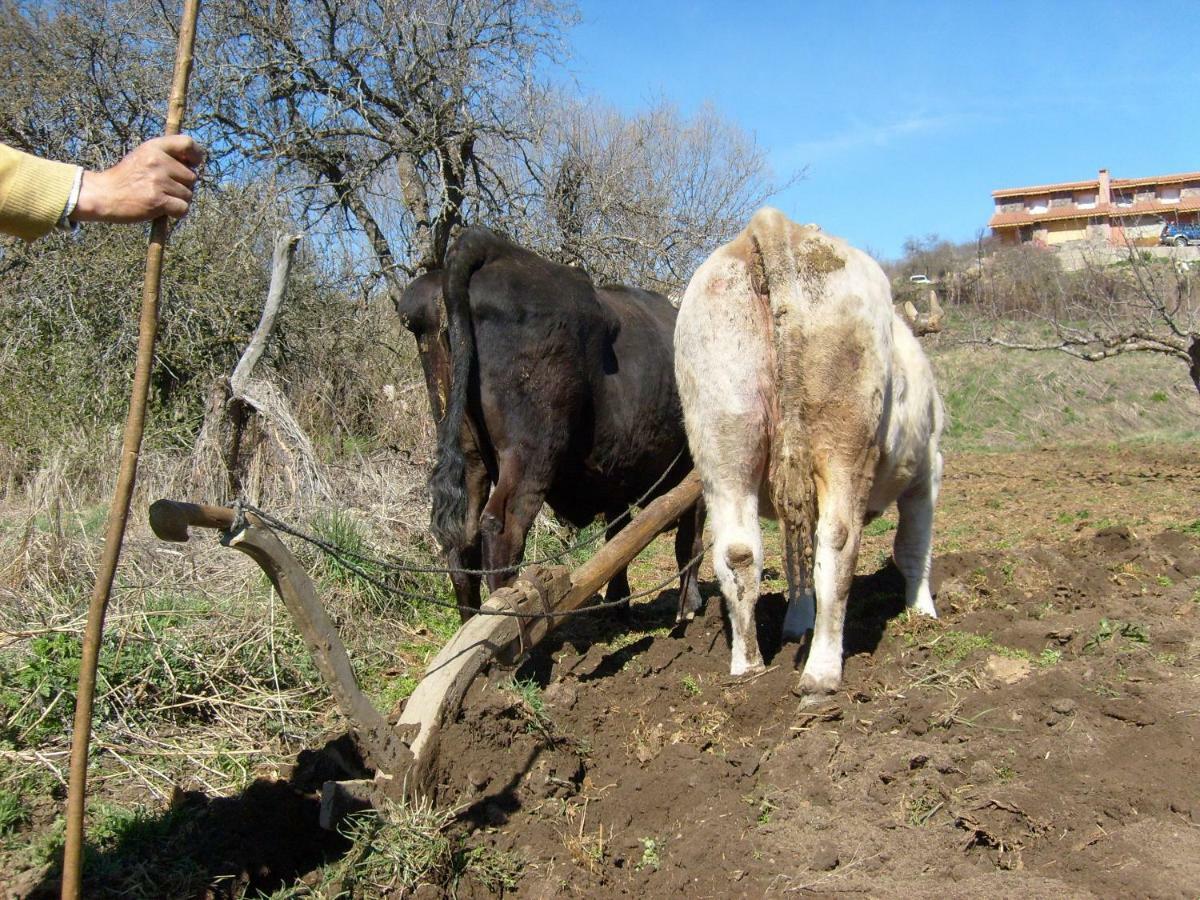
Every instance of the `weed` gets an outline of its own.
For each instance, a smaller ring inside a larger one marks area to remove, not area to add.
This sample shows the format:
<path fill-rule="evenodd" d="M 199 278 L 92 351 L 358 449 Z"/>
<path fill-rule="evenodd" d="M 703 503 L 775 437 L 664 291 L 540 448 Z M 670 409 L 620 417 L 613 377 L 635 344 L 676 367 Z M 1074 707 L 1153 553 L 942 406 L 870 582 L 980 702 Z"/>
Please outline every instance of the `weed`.
<path fill-rule="evenodd" d="M 648 867 L 658 871 L 661 865 L 661 859 L 663 848 L 663 842 L 652 837 L 644 837 L 640 839 L 643 849 L 642 857 L 636 865 L 638 871 Z"/>
<path fill-rule="evenodd" d="M 523 713 L 526 718 L 526 730 L 531 733 L 538 732 L 549 738 L 551 729 L 551 722 L 540 687 L 533 679 L 518 679 L 514 677 L 503 683 L 500 688 L 516 695 L 520 701 Z"/>
<path fill-rule="evenodd" d="M 1150 401 L 1156 403 L 1166 403 L 1169 398 L 1165 391 L 1157 390 L 1150 395 Z"/>
<path fill-rule="evenodd" d="M 1002 765 L 996 769 L 996 776 L 1001 783 L 1005 783 L 1011 781 L 1015 776 L 1015 770 L 1009 765 Z"/>
<path fill-rule="evenodd" d="M 920 795 L 907 798 L 905 802 L 905 819 L 909 825 L 922 828 L 945 803 L 940 794 L 932 789 Z"/>
<path fill-rule="evenodd" d="M 1034 620 L 1041 620 L 1055 611 L 1054 605 L 1052 601 L 1045 601 L 1034 608 L 1030 615 Z"/>
<path fill-rule="evenodd" d="M 6 789 L 0 789 L 0 837 L 9 834 L 15 831 L 29 819 L 29 812 L 18 792 Z"/>
<path fill-rule="evenodd" d="M 470 854 L 456 853 L 455 845 L 448 833 L 448 827 L 454 818 L 454 810 L 435 808 L 429 800 L 388 804 L 378 812 L 370 812 L 351 817 L 340 830 L 352 843 L 351 849 L 327 874 L 335 884 L 338 880 L 349 895 L 358 895 L 360 891 L 376 895 L 395 893 L 406 895 L 421 884 L 448 885 L 469 860 Z"/>
<path fill-rule="evenodd" d="M 770 823 L 773 812 L 777 810 L 778 806 L 771 801 L 768 797 L 764 796 L 759 802 L 758 806 L 759 810 L 758 815 L 756 820 L 759 825 L 764 825 Z"/>
<path fill-rule="evenodd" d="M 999 655 L 1012 659 L 1018 659 L 1028 661 L 1033 661 L 1032 655 L 1023 649 L 1019 648 L 1010 647 L 1006 645 L 993 644 L 992 649 Z"/>
<path fill-rule="evenodd" d="M 1085 643 L 1082 648 L 1084 653 L 1097 651 L 1102 645 L 1111 641 L 1118 636 L 1131 643 L 1146 645 L 1150 639 L 1144 626 L 1136 623 L 1113 621 L 1103 618 L 1100 622 L 1095 633 Z"/>
<path fill-rule="evenodd" d="M 606 849 L 603 824 L 594 832 L 586 831 L 587 811 L 587 800 L 580 806 L 569 805 L 565 807 L 567 818 L 573 819 L 577 810 L 582 809 L 579 824 L 574 834 L 563 834 L 563 842 L 568 851 L 577 862 L 592 872 L 598 872 L 604 864 Z"/>
<path fill-rule="evenodd" d="M 206 868 L 192 853 L 196 840 L 194 812 L 182 807 L 159 814 L 143 807 L 129 808 L 109 803 L 98 803 L 88 833 L 89 845 L 86 849 L 85 872 L 96 887 L 103 887 L 104 895 L 137 898 L 190 895 L 206 881 Z"/>
<path fill-rule="evenodd" d="M 1070 524 L 1074 522 L 1087 520 L 1090 516 L 1090 511 L 1085 509 L 1073 512 L 1065 511 L 1059 513 L 1056 517 L 1056 522 L 1063 525 Z"/>
<path fill-rule="evenodd" d="M 880 517 L 868 524 L 863 529 L 863 534 L 867 536 L 880 536 L 896 529 L 897 525 L 896 521 L 888 518 Z"/>
<path fill-rule="evenodd" d="M 1049 667 L 1054 665 L 1061 661 L 1063 655 L 1062 651 L 1056 648 L 1047 647 L 1042 650 L 1037 659 L 1037 664 L 1042 667 Z"/>
<path fill-rule="evenodd" d="M 344 587 L 373 609 L 383 606 L 387 596 L 383 590 L 362 576 L 362 572 L 377 580 L 383 580 L 386 574 L 377 564 L 354 558 L 355 554 L 364 554 L 368 548 L 363 526 L 348 513 L 338 508 L 331 511 L 319 511 L 311 521 L 311 530 L 320 539 L 344 552 L 352 562 L 322 552 L 317 555 L 313 568 L 317 576 L 335 585 Z"/>
<path fill-rule="evenodd" d="M 369 692 L 378 707 L 385 710 L 394 709 L 403 700 L 411 696 L 419 683 L 419 678 L 408 672 L 393 676 L 383 671 L 379 676 L 381 680 Z"/>
<path fill-rule="evenodd" d="M 487 890 L 495 894 L 502 894 L 516 889 L 523 869 L 523 861 L 515 853 L 503 851 L 488 847 L 479 847 L 467 851 L 462 857 L 458 868 L 469 873 Z"/>
<path fill-rule="evenodd" d="M 1173 530 L 1192 535 L 1200 535 L 1200 519 L 1196 519 L 1191 522 L 1181 525 L 1173 526 Z"/>
<path fill-rule="evenodd" d="M 1173 583 L 1172 579 L 1165 575 L 1160 575 L 1155 578 L 1157 584 L 1160 586 L 1168 587 L 1172 585 Z"/>
<path fill-rule="evenodd" d="M 681 682 L 685 692 L 692 696 L 699 696 L 702 691 L 697 677 L 689 674 L 682 678 Z"/>

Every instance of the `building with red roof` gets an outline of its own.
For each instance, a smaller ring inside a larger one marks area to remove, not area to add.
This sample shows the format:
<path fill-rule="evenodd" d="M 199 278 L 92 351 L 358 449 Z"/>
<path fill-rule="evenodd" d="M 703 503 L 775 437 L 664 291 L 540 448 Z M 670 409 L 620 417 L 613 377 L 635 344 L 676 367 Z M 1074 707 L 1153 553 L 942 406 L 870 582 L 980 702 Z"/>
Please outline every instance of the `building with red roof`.
<path fill-rule="evenodd" d="M 994 234 L 1005 244 L 1030 243 L 1053 245 L 1082 240 L 1102 241 L 1117 245 L 1144 242 L 1157 238 L 1164 223 L 1196 223 L 1200 214 L 1200 171 L 1147 178 L 1113 179 L 1107 169 L 1101 169 L 1094 180 L 1002 189 L 993 192 L 995 211 L 988 224 Z"/>

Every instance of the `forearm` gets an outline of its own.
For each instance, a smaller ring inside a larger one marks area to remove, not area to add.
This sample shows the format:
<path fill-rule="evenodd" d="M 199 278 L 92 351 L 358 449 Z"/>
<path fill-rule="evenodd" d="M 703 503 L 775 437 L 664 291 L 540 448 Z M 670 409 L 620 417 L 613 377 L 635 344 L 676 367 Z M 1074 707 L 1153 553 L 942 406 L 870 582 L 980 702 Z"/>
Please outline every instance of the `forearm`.
<path fill-rule="evenodd" d="M 45 234 L 53 228 L 63 215 L 80 169 L 74 165 L 46 160 L 0 145 L 0 231 L 27 240 L 32 240 Z"/>

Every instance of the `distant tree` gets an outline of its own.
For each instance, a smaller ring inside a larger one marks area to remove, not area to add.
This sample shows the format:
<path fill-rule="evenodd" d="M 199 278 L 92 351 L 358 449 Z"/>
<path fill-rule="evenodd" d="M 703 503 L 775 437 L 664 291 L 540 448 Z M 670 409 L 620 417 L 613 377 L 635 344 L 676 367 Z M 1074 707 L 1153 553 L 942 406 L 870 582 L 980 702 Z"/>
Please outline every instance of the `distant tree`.
<path fill-rule="evenodd" d="M 599 101 L 550 94 L 533 154 L 519 160 L 534 180 L 527 207 L 511 224 L 520 239 L 555 259 L 586 266 L 600 280 L 621 280 L 667 292 L 681 288 L 707 254 L 742 228 L 752 213 L 783 186 L 773 179 L 764 152 L 747 133 L 706 105 L 688 119 L 669 103 L 659 101 L 643 111 L 628 116 Z"/>

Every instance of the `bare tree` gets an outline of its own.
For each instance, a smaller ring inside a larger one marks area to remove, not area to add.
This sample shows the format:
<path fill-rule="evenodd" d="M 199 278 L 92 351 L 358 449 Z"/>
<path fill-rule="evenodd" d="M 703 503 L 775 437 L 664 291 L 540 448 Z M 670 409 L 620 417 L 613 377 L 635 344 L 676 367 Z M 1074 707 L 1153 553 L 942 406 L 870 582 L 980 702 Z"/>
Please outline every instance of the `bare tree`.
<path fill-rule="evenodd" d="M 210 91 L 213 119 L 231 132 L 230 154 L 271 163 L 287 174 L 316 216 L 337 209 L 365 238 L 376 275 L 383 277 L 394 297 L 410 275 L 439 265 L 451 235 L 467 214 L 503 206 L 509 189 L 483 148 L 505 147 L 508 152 L 531 139 L 516 111 L 522 95 L 532 90 L 538 62 L 556 56 L 570 11 L 546 0 L 297 0 L 236 0 L 224 8 L 211 50 L 222 89 Z"/>

